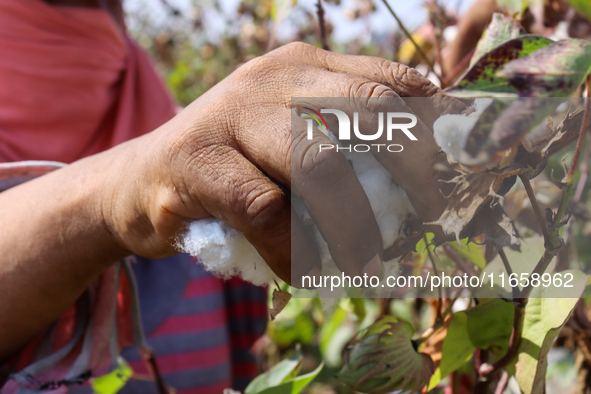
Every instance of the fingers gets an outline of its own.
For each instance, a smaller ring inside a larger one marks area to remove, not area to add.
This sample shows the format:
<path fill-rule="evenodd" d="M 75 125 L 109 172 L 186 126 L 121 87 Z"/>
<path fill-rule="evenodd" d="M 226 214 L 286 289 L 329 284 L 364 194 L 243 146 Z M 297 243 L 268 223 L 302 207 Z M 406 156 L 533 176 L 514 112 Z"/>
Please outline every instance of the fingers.
<path fill-rule="evenodd" d="M 302 276 L 320 265 L 319 255 L 315 243 L 306 232 L 302 224 L 293 211 L 288 197 L 256 167 L 238 152 L 229 146 L 222 145 L 213 147 L 194 157 L 185 176 L 185 180 L 189 194 L 197 197 L 206 210 L 232 227 L 243 232 L 246 238 L 257 250 L 277 276 L 288 283 L 292 284 L 291 265 L 296 267 L 295 272 Z M 292 242 L 295 250 L 292 254 Z"/>
<path fill-rule="evenodd" d="M 391 89 L 379 83 L 352 75 L 331 73 L 325 70 L 314 70 L 310 74 L 310 78 L 305 78 L 308 82 L 300 86 L 293 86 L 281 93 L 291 98 L 283 110 L 272 106 L 258 108 L 255 116 L 245 113 L 242 121 L 236 129 L 235 137 L 240 149 L 251 162 L 256 163 L 266 173 L 286 187 L 290 187 L 291 179 L 291 163 L 289 157 L 292 141 L 292 133 L 291 129 L 292 115 L 290 108 L 296 107 L 300 108 L 309 107 L 318 110 L 322 108 L 339 108 L 348 113 L 364 110 L 373 103 L 379 103 L 366 98 L 391 97 L 398 97 Z M 337 118 L 333 116 L 325 116 L 329 129 L 334 130 L 338 128 Z"/>
<path fill-rule="evenodd" d="M 340 269 L 349 275 L 358 275 L 364 273 L 381 276 L 382 237 L 368 199 L 352 168 L 342 154 L 329 149 L 321 150 L 321 146 L 332 146 L 332 142 L 317 129 L 312 140 L 307 139 L 307 122 L 287 109 L 283 111 L 261 108 L 257 112 L 258 121 L 247 119 L 238 128 L 237 141 L 241 150 L 250 161 L 256 164 L 268 175 L 304 198 L 308 210 L 327 244 L 333 260 Z M 395 94 L 388 87 L 354 76 L 315 70 L 312 83 L 302 87 L 292 94 L 306 97 L 338 95 L 344 97 L 354 94 L 363 96 Z M 303 98 L 297 105 L 302 108 L 307 107 L 307 102 L 314 103 Z M 348 104 L 354 107 L 360 103 L 350 99 Z M 263 127 L 251 128 L 252 123 Z M 371 265 L 366 267 L 371 260 Z"/>
<path fill-rule="evenodd" d="M 374 155 L 378 161 L 392 176 L 395 182 L 406 191 L 412 205 L 419 217 L 424 222 L 436 221 L 445 209 L 447 202 L 440 191 L 439 172 L 436 165 L 444 156 L 438 155 L 441 149 L 435 141 L 430 131 L 417 115 L 417 123 L 412 128 L 412 134 L 416 140 L 412 139 L 400 130 L 393 130 L 389 140 L 385 132 L 376 142 L 387 145 L 396 144 L 400 146 L 400 151 L 393 153 L 387 150 L 373 151 Z M 384 102 L 384 108 L 397 108 L 397 112 L 413 114 L 413 112 L 400 98 L 396 99 L 380 100 L 390 102 L 396 100 L 395 104 L 388 104 Z M 403 124 L 408 123 L 409 119 L 399 118 L 393 118 L 392 121 Z"/>
<path fill-rule="evenodd" d="M 388 97 L 384 95 L 379 98 L 309 98 L 294 99 L 292 103 L 300 108 L 304 107 L 317 108 L 337 108 L 347 114 L 350 122 L 355 123 L 353 112 L 357 113 L 358 125 L 352 125 L 351 129 L 358 129 L 366 138 L 379 130 L 380 116 L 382 120 L 382 134 L 376 139 L 369 141 L 360 139 L 352 130 L 350 144 L 374 144 L 370 151 L 378 161 L 391 175 L 394 181 L 407 192 L 412 205 L 422 221 L 431 222 L 438 219 L 446 206 L 447 202 L 440 191 L 442 185 L 439 181 L 440 175 L 436 164 L 445 159 L 445 155 L 439 155 L 440 148 L 435 141 L 431 133 L 418 116 L 416 125 L 409 129 L 415 141 L 400 129 L 394 129 L 390 134 L 384 130 L 388 122 L 386 118 L 388 113 L 403 113 L 414 114 L 400 97 Z M 336 116 L 332 114 L 325 114 L 324 118 L 330 131 L 337 134 L 340 126 Z M 393 123 L 407 124 L 410 120 L 403 118 L 392 118 Z M 392 152 L 385 147 L 393 147 Z M 381 145 L 381 149 L 377 149 L 376 145 Z M 341 141 L 346 146 L 348 141 Z"/>
<path fill-rule="evenodd" d="M 357 76 L 366 80 L 377 82 L 388 87 L 402 97 L 430 97 L 442 90 L 433 84 L 415 69 L 401 64 L 378 58 L 366 56 L 345 55 L 327 51 L 302 43 L 292 43 L 268 54 L 268 56 L 282 57 L 287 53 L 305 64 L 322 68 L 334 73 L 343 73 Z"/>
<path fill-rule="evenodd" d="M 294 112 L 292 123 L 293 142 L 291 157 L 292 189 L 296 190 L 303 197 L 307 208 L 327 244 L 332 257 L 339 269 L 349 275 L 357 275 L 382 276 L 381 256 L 383 252 L 382 237 L 367 196 L 353 170 L 342 153 L 328 147 L 333 145 L 329 138 L 316 129 L 311 140 L 307 137 L 307 122 Z"/>
<path fill-rule="evenodd" d="M 285 52 L 296 56 L 299 61 L 310 66 L 321 68 L 335 74 L 343 74 L 367 82 L 377 83 L 394 92 L 399 96 L 411 98 L 438 97 L 434 101 L 415 100 L 409 100 L 405 103 L 420 117 L 430 130 L 437 117 L 446 113 L 460 113 L 468 107 L 458 99 L 445 96 L 441 89 L 435 85 L 415 69 L 402 64 L 374 57 L 345 55 L 327 51 L 302 43 L 293 43 L 272 52 L 267 56 L 280 58 L 285 56 Z M 338 94 L 333 90 L 339 85 L 331 84 L 325 84 L 332 89 L 332 93 L 312 95 L 301 94 L 300 97 L 377 97 L 378 95 L 372 92 L 368 93 L 367 89 L 343 96 Z"/>

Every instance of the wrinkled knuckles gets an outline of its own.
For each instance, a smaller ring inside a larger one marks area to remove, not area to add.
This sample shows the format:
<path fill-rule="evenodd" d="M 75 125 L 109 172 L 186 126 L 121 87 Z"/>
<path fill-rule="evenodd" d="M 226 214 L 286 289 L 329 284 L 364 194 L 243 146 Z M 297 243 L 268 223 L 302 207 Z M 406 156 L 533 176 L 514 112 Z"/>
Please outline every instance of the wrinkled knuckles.
<path fill-rule="evenodd" d="M 414 97 L 429 97 L 441 90 L 418 71 L 403 64 L 386 61 L 382 64 L 386 77 L 393 80 L 393 87 L 401 96 Z"/>
<path fill-rule="evenodd" d="M 355 83 L 351 86 L 349 93 L 350 97 L 387 97 L 389 92 L 394 93 L 388 87 L 382 84 L 376 82 L 368 81 L 361 82 Z"/>
<path fill-rule="evenodd" d="M 311 45 L 301 42 L 292 42 L 277 49 L 271 52 L 265 56 L 273 57 L 277 56 L 282 59 L 286 57 L 292 58 L 292 60 L 297 61 L 301 59 L 308 59 L 312 57 L 316 57 L 318 52 L 321 50 Z"/>
<path fill-rule="evenodd" d="M 278 58 L 267 56 L 262 56 L 251 60 L 245 64 L 236 71 L 237 84 L 239 84 L 241 88 L 248 88 L 247 90 L 239 89 L 242 91 L 251 92 L 253 88 L 260 91 L 264 91 L 258 86 L 262 83 L 264 84 L 275 79 L 276 81 L 277 74 L 281 75 L 284 71 L 286 65 L 285 62 Z"/>
<path fill-rule="evenodd" d="M 266 232 L 277 227 L 277 219 L 289 212 L 290 204 L 288 198 L 279 189 L 262 186 L 250 192 L 246 199 L 245 212 L 245 219 L 251 229 L 258 231 Z"/>
<path fill-rule="evenodd" d="M 300 138 L 293 143 L 304 146 L 294 146 L 293 151 L 299 155 L 292 160 L 293 164 L 299 166 L 296 168 L 292 168 L 292 172 L 299 175 L 303 179 L 312 176 L 322 176 L 318 170 L 323 169 L 323 174 L 328 169 L 336 169 L 344 158 L 342 154 L 333 149 L 320 149 L 320 143 L 325 142 L 317 139 L 311 141 L 304 138 Z"/>

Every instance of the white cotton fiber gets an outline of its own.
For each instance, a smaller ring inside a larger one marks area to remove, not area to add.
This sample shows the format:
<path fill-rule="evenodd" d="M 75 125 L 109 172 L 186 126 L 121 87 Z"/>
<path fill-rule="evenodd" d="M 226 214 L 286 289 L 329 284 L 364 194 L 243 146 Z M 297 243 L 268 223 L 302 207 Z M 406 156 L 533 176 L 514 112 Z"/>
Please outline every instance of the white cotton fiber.
<path fill-rule="evenodd" d="M 187 233 L 177 244 L 179 249 L 196 257 L 203 263 L 208 271 L 217 276 L 227 278 L 237 275 L 256 285 L 263 285 L 273 281 L 276 277 L 257 251 L 246 239 L 242 233 L 232 228 L 218 219 L 204 219 L 192 222 Z"/>
<path fill-rule="evenodd" d="M 408 214 L 414 214 L 415 212 L 407 196 L 405 191 L 396 184 L 389 173 L 382 167 L 371 153 L 352 153 L 344 152 L 346 157 L 351 164 L 368 198 L 382 234 L 383 243 L 385 247 L 392 245 L 399 236 L 400 227 Z"/>
<path fill-rule="evenodd" d="M 469 134 L 481 115 L 488 106 L 493 102 L 493 98 L 476 98 L 473 107 L 475 111 L 468 115 L 458 114 L 450 114 L 439 117 L 435 122 L 433 126 L 435 139 L 437 143 L 446 153 L 452 157 L 454 161 L 459 162 L 459 158 L 467 140 Z"/>

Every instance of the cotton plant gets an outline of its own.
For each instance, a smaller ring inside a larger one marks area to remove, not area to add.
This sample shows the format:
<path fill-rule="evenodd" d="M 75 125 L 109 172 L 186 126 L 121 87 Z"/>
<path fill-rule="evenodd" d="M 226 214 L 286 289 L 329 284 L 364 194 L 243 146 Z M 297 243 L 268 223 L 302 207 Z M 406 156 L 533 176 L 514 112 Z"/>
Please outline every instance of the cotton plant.
<path fill-rule="evenodd" d="M 436 295 L 433 303 L 436 314 L 429 329 L 416 333 L 412 324 L 399 318 L 381 319 L 348 338 L 342 366 L 337 378 L 353 389 L 379 394 L 391 391 L 424 392 L 440 387 L 447 376 L 476 369 L 483 392 L 501 392 L 509 379 L 514 380 L 524 394 L 545 393 L 546 358 L 557 335 L 573 313 L 589 277 L 581 271 L 570 270 L 573 280 L 567 294 L 563 281 L 551 280 L 543 286 L 535 286 L 536 277 L 557 278 L 550 263 L 566 243 L 559 229 L 569 222 L 568 203 L 581 192 L 575 192 L 575 174 L 584 145 L 584 137 L 591 110 L 564 103 L 586 80 L 588 90 L 591 67 L 591 45 L 581 40 L 569 39 L 555 42 L 546 37 L 526 34 L 513 17 L 496 14 L 480 40 L 464 76 L 445 91 L 447 95 L 469 100 L 467 112 L 441 115 L 433 124 L 434 139 L 446 155 L 448 164 L 459 175 L 448 181 L 454 186 L 448 197 L 448 206 L 437 222 L 446 234 L 460 240 L 460 233 L 470 224 L 478 237 L 468 237 L 471 242 L 486 240 L 497 257 L 486 262 L 483 249 L 449 242 L 432 252 L 427 243 L 433 238 L 426 237 L 411 259 L 423 272 L 430 266 L 434 271 L 438 262 L 481 277 L 507 281 L 501 286 L 496 284 L 492 292 L 478 294 L 479 304 L 466 300 L 464 309 L 453 308 L 458 292 L 444 308 L 443 294 Z M 212 273 L 223 277 L 238 275 L 256 284 L 268 283 L 276 278 L 242 234 L 215 219 L 194 222 L 179 242 L 182 249 L 198 257 Z M 372 155 L 344 151 L 369 199 L 386 247 L 399 241 L 401 224 L 413 210 L 405 192 L 396 185 Z M 563 180 L 553 180 L 559 185 L 562 198 L 556 210 L 541 211 L 529 180 L 542 173 L 551 156 L 570 145 L 578 139 L 574 158 Z M 503 197 L 515 182 L 520 177 L 544 237 L 539 243 L 534 237 L 525 242 L 530 254 L 520 252 L 519 235 L 502 207 Z M 318 230 L 312 226 L 312 232 L 319 246 L 324 275 L 339 275 L 338 271 Z M 342 307 L 332 314 L 337 302 L 328 302 L 323 306 L 329 328 L 322 328 L 325 336 L 332 326 L 335 334 L 344 320 Z M 385 262 L 386 276 L 400 274 L 398 258 Z M 292 199 L 303 222 L 310 219 L 301 200 Z M 401 353 L 411 362 L 402 362 L 396 357 Z M 337 143 L 330 130 L 322 129 L 333 141 Z M 487 354 L 487 363 L 474 354 Z"/>

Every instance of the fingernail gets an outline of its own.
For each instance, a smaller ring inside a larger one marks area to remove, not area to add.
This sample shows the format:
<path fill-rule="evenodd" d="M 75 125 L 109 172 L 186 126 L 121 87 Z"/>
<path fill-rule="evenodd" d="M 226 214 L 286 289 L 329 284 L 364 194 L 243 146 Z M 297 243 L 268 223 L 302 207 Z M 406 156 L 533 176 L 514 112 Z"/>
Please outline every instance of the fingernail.
<path fill-rule="evenodd" d="M 379 255 L 380 254 L 377 254 L 365 265 L 362 271 L 363 274 L 367 274 L 369 277 L 374 276 L 376 276 L 381 279 L 384 273 L 384 271 L 383 264 Z"/>

